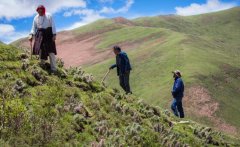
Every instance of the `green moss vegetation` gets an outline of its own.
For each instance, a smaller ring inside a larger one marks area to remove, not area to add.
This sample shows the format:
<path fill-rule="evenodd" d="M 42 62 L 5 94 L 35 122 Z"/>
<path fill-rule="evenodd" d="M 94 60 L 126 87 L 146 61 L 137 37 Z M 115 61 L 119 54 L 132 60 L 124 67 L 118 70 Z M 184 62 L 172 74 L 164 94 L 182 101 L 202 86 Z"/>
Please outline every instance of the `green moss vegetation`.
<path fill-rule="evenodd" d="M 215 131 L 208 127 L 200 125 L 192 121 L 185 124 L 178 124 L 179 120 L 175 118 L 167 111 L 157 107 L 148 104 L 136 97 L 122 94 L 119 90 L 104 87 L 95 80 L 93 76 L 84 72 L 82 68 L 77 68 L 63 69 L 63 61 L 58 61 L 58 72 L 54 75 L 49 74 L 49 65 L 40 66 L 35 58 L 30 60 L 28 54 L 15 47 L 4 45 L 0 45 L 0 104 L 0 139 L 0 146 L 92 146 L 171 146 L 202 146 L 206 145 L 211 146 L 217 145 L 224 146 L 235 146 L 240 145 L 238 141 L 231 137 Z"/>

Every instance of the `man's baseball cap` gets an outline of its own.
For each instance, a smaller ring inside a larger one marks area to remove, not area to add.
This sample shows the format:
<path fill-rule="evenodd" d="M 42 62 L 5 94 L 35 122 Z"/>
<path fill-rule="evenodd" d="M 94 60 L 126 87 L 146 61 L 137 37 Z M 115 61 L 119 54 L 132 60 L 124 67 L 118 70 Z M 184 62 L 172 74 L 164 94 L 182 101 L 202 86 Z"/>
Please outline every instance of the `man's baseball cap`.
<path fill-rule="evenodd" d="M 176 70 L 171 72 L 179 77 L 183 76 L 181 75 L 181 71 L 180 70 Z"/>

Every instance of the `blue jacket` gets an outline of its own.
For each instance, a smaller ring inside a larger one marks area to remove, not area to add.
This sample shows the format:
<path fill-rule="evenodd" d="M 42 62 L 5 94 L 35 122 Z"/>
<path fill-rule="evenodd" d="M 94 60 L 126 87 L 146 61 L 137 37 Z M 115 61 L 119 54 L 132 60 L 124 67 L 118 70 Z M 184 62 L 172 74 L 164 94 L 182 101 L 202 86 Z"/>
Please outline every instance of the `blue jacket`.
<path fill-rule="evenodd" d="M 126 53 L 121 51 L 116 57 L 116 64 L 114 64 L 109 68 L 113 68 L 112 69 L 116 67 L 117 67 L 117 72 L 118 76 L 124 75 L 126 72 L 132 70 L 130 62 L 128 57 Z"/>
<path fill-rule="evenodd" d="M 183 79 L 176 77 L 178 78 L 175 78 L 174 84 L 172 90 L 172 94 L 173 98 L 182 98 L 184 95 L 184 84 L 182 80 Z"/>

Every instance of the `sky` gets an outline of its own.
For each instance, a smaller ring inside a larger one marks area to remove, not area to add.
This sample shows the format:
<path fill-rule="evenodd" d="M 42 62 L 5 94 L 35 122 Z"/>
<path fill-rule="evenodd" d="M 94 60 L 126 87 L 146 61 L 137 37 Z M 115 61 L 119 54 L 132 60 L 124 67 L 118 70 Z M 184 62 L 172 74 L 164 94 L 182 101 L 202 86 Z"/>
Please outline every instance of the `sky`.
<path fill-rule="evenodd" d="M 124 17 L 130 19 L 146 16 L 166 15 L 170 14 L 186 16 L 214 12 L 227 9 L 238 6 L 240 6 L 240 0 L 0 0 L 0 41 L 7 43 L 9 43 L 23 37 L 26 37 L 29 33 L 31 29 L 33 19 L 36 14 L 36 7 L 41 4 L 45 6 L 48 12 L 52 14 L 56 24 L 57 31 L 70 30 L 90 23 L 95 21 L 99 19 L 119 17 Z"/>

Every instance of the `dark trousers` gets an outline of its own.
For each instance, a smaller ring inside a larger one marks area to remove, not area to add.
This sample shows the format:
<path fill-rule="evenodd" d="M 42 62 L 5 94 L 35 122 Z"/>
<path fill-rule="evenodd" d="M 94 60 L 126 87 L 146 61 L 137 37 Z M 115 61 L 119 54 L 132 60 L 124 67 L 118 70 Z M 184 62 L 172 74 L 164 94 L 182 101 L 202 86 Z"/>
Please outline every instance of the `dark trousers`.
<path fill-rule="evenodd" d="M 182 98 L 174 98 L 172 103 L 171 108 L 175 115 L 175 116 L 179 117 L 180 115 L 180 118 L 184 118 L 184 111 L 182 105 Z"/>
<path fill-rule="evenodd" d="M 127 94 L 130 93 L 131 93 L 130 85 L 129 82 L 130 72 L 124 74 L 123 75 L 119 75 L 119 77 L 120 85 Z"/>

